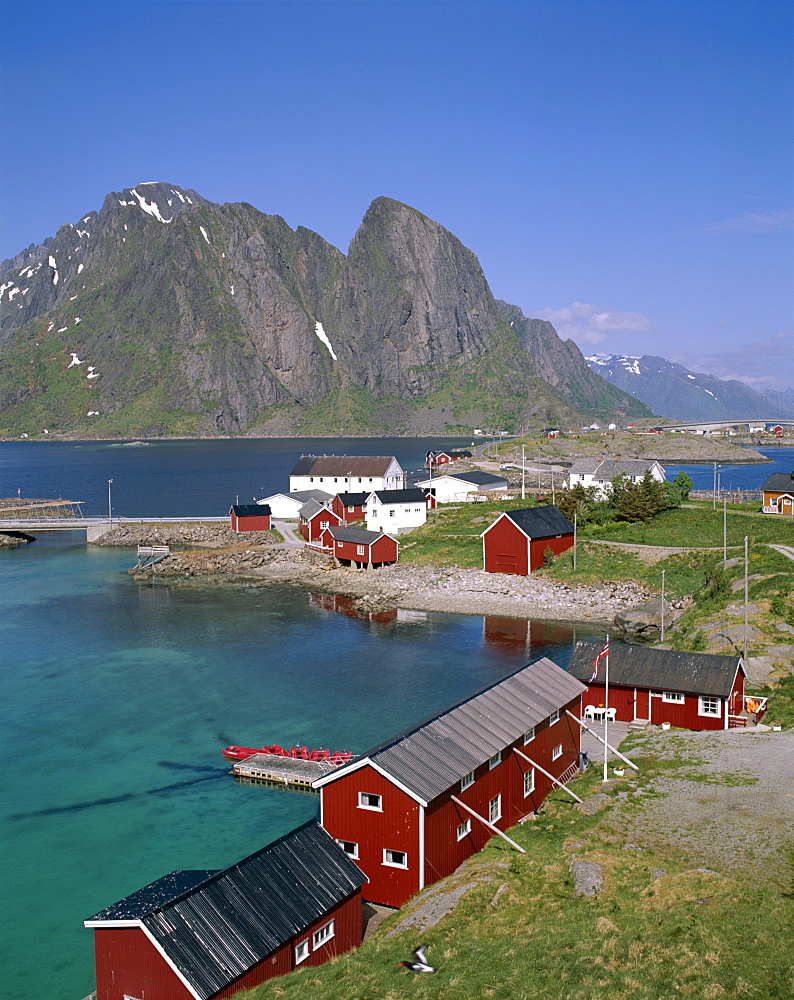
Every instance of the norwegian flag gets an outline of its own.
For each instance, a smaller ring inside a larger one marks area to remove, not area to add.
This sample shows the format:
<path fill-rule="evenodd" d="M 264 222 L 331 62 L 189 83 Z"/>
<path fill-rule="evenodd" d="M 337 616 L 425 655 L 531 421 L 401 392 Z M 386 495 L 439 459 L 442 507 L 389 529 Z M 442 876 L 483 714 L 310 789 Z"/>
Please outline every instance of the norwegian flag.
<path fill-rule="evenodd" d="M 602 648 L 596 657 L 593 662 L 593 673 L 590 679 L 591 683 L 598 675 L 601 660 L 608 657 L 609 653 L 609 639 L 608 636 Z"/>

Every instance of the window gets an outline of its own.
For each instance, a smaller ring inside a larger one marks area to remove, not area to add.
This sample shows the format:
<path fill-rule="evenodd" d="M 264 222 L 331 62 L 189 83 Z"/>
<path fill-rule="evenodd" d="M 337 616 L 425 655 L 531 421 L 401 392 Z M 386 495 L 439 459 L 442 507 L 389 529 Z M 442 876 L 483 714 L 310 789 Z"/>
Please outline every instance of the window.
<path fill-rule="evenodd" d="M 337 540 L 336 545 L 338 548 L 342 548 L 344 543 L 342 541 L 338 541 Z"/>
<path fill-rule="evenodd" d="M 524 746 L 535 739 L 535 727 L 533 726 L 524 733 L 523 740 Z"/>
<path fill-rule="evenodd" d="M 529 771 L 525 772 L 523 781 L 524 785 L 524 797 L 526 797 L 533 793 L 535 789 L 535 769 L 531 768 Z"/>
<path fill-rule="evenodd" d="M 395 517 L 396 513 L 397 512 L 393 509 L 390 509 L 389 512 L 389 516 L 391 517 Z"/>
<path fill-rule="evenodd" d="M 383 854 L 383 865 L 395 867 L 406 868 L 408 867 L 407 860 L 407 856 L 406 852 L 384 849 Z"/>
<path fill-rule="evenodd" d="M 347 509 L 348 512 L 354 512 L 355 508 L 354 506 L 348 506 Z"/>
<path fill-rule="evenodd" d="M 664 691 L 662 695 L 662 701 L 670 703 L 684 703 L 685 697 L 683 693 L 678 692 Z"/>
<path fill-rule="evenodd" d="M 321 531 L 327 529 L 329 526 L 329 521 L 320 521 L 320 529 Z"/>
<path fill-rule="evenodd" d="M 562 756 L 563 750 L 562 743 L 553 748 L 552 752 L 551 757 L 553 761 L 558 759 Z"/>
<path fill-rule="evenodd" d="M 457 840 L 460 841 L 470 833 L 471 827 L 471 820 L 467 819 L 457 827 Z"/>
<path fill-rule="evenodd" d="M 463 776 L 460 783 L 461 791 L 473 784 L 475 780 L 475 771 L 473 770 Z"/>
<path fill-rule="evenodd" d="M 329 940 L 335 936 L 334 925 L 334 920 L 331 920 L 313 933 L 313 950 L 315 950 Z"/>
<path fill-rule="evenodd" d="M 555 710 L 557 711 L 552 712 L 549 718 L 549 726 L 553 725 L 559 721 L 560 717 L 560 710 Z"/>
<path fill-rule="evenodd" d="M 365 553 L 365 546 L 362 544 L 358 545 L 357 546 L 357 554 L 360 555 L 364 555 Z"/>
<path fill-rule="evenodd" d="M 489 758 L 489 769 L 492 769 L 498 765 L 501 761 L 501 752 L 498 752 Z"/>
<path fill-rule="evenodd" d="M 341 840 L 336 841 L 345 853 L 352 858 L 358 858 L 359 856 L 358 843 Z"/>
<path fill-rule="evenodd" d="M 309 956 L 309 940 L 307 938 L 297 944 L 295 948 L 295 961 L 296 965 L 299 964 Z"/>
<path fill-rule="evenodd" d="M 699 701 L 699 715 L 712 716 L 720 716 L 720 708 L 719 699 L 715 697 L 700 696 Z"/>
<path fill-rule="evenodd" d="M 359 808 L 369 809 L 373 810 L 382 811 L 381 799 L 380 795 L 362 792 L 359 792 L 359 799 L 358 804 Z"/>
<path fill-rule="evenodd" d="M 489 821 L 493 824 L 501 818 L 501 793 L 489 801 Z"/>

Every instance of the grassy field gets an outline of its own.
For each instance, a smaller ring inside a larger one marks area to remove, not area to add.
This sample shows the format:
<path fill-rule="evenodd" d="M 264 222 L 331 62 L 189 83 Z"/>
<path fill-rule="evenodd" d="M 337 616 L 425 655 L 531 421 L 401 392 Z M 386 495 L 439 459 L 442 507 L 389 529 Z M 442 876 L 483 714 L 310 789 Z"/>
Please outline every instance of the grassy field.
<path fill-rule="evenodd" d="M 754 879 L 751 892 L 746 878 L 699 870 L 677 849 L 627 849 L 614 815 L 621 809 L 641 808 L 642 796 L 623 797 L 636 783 L 622 780 L 608 791 L 612 806 L 592 817 L 584 816 L 562 792 L 550 796 L 537 819 L 509 832 L 528 852 L 523 856 L 496 841 L 469 862 L 457 883 L 479 880 L 450 914 L 425 931 L 404 930 L 388 937 L 400 917 L 391 917 L 360 949 L 318 968 L 301 970 L 239 995 L 246 1000 L 340 1000 L 397 1000 L 407 995 L 425 1000 L 464 998 L 499 1000 L 646 1000 L 683 996 L 713 1000 L 731 997 L 788 1000 L 794 990 L 791 932 L 794 904 L 794 888 Z M 598 863 L 604 870 L 604 890 L 595 897 L 575 896 L 568 860 L 574 851 L 579 859 Z M 428 959 L 437 969 L 437 974 L 416 974 L 397 967 L 421 941 L 427 944 Z M 643 792 L 653 795 L 652 782 L 671 762 L 640 756 Z M 582 798 L 603 789 L 595 767 L 573 785 Z M 684 761 L 693 780 L 697 789 L 698 770 Z"/>
<path fill-rule="evenodd" d="M 723 546 L 723 511 L 703 506 L 693 507 L 687 506 L 661 513 L 648 523 L 612 523 L 603 526 L 589 525 L 582 529 L 581 537 L 664 546 Z M 729 546 L 741 546 L 746 535 L 751 543 L 774 542 L 785 544 L 794 544 L 794 526 L 790 519 L 740 511 L 727 510 L 727 542 Z"/>

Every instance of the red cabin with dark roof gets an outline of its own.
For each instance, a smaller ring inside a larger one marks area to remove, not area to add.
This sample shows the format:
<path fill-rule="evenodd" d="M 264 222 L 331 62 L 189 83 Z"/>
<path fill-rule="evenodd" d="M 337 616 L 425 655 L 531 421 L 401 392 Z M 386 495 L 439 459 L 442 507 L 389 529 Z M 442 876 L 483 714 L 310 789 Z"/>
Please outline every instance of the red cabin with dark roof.
<path fill-rule="evenodd" d="M 322 505 L 311 499 L 301 509 L 299 513 L 299 532 L 306 542 L 319 545 L 322 534 L 328 527 L 339 526 L 342 522 L 342 518 L 329 507 Z"/>
<path fill-rule="evenodd" d="M 510 511 L 503 514 L 482 534 L 484 571 L 522 575 L 527 575 L 543 566 L 546 551 L 550 550 L 556 555 L 570 549 L 574 543 L 574 527 L 555 505 Z"/>
<path fill-rule="evenodd" d="M 260 504 L 253 504 L 249 505 L 232 505 L 229 512 L 231 529 L 236 532 L 266 531 L 271 529 L 271 510 L 268 505 Z"/>
<path fill-rule="evenodd" d="M 370 492 L 359 492 L 357 493 L 342 493 L 335 495 L 330 508 L 340 517 L 340 523 L 347 524 L 365 520 L 366 505 Z"/>
<path fill-rule="evenodd" d="M 340 526 L 327 528 L 321 536 L 320 543 L 323 548 L 334 554 L 335 563 L 343 565 L 351 565 L 355 568 L 378 568 L 398 561 L 399 547 L 397 540 L 387 533 L 381 533 L 353 527 Z"/>

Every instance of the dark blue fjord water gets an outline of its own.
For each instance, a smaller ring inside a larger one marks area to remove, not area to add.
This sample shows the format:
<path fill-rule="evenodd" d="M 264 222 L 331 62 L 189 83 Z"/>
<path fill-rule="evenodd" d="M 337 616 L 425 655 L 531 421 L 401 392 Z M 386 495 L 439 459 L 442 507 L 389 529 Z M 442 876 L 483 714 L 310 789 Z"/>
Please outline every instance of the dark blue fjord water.
<path fill-rule="evenodd" d="M 0 993 L 16 1000 L 80 1000 L 93 988 L 92 941 L 81 920 L 174 868 L 223 868 L 316 814 L 315 798 L 233 785 L 219 751 L 227 743 L 302 743 L 361 751 L 540 654 L 566 665 L 575 639 L 592 637 L 588 630 L 502 619 L 440 614 L 404 615 L 380 624 L 342 614 L 302 590 L 283 587 L 183 587 L 135 584 L 124 571 L 135 561 L 132 551 L 86 547 L 82 533 L 41 536 L 30 546 L 0 553 L 0 662 L 2 682 L 2 897 L 0 937 Z M 86 514 L 106 511 L 108 478 L 113 478 L 114 513 L 132 515 L 224 514 L 237 493 L 242 501 L 287 488 L 287 475 L 300 451 L 396 454 L 406 468 L 418 468 L 428 447 L 462 443 L 444 439 L 366 441 L 183 441 L 130 449 L 99 443 L 0 443 L 0 494 L 83 499 Z M 791 467 L 791 448 L 780 466 L 736 467 L 752 475 Z"/>

